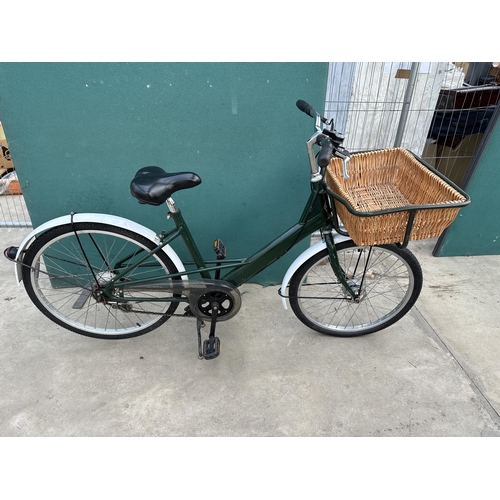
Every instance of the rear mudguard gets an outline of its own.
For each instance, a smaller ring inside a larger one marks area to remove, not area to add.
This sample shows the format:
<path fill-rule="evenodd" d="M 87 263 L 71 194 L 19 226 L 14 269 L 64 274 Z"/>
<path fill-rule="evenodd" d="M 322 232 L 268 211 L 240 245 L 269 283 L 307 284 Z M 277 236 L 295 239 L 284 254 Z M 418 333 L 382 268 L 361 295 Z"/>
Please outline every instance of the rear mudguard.
<path fill-rule="evenodd" d="M 287 271 L 283 279 L 281 287 L 279 292 L 282 298 L 282 302 L 284 309 L 288 309 L 287 304 L 287 289 L 290 281 L 293 275 L 301 266 L 304 263 L 313 256 L 327 248 L 325 241 L 320 241 L 310 247 L 295 259 Z M 351 240 L 352 239 L 334 232 L 333 235 L 335 244 L 345 241 Z"/>
<path fill-rule="evenodd" d="M 91 213 L 79 213 L 72 216 L 68 215 L 53 219 L 43 224 L 35 229 L 27 235 L 20 245 L 16 257 L 16 267 L 15 271 L 18 284 L 22 279 L 22 260 L 24 254 L 36 236 L 41 234 L 50 229 L 73 222 L 77 223 L 82 222 L 90 222 L 106 224 L 120 227 L 142 235 L 153 243 L 158 244 L 159 240 L 155 232 L 133 221 L 117 216 L 105 214 Z M 174 250 L 168 244 L 162 249 L 168 256 L 180 273 L 185 271 L 184 265 Z M 188 279 L 185 275 L 181 279 Z"/>

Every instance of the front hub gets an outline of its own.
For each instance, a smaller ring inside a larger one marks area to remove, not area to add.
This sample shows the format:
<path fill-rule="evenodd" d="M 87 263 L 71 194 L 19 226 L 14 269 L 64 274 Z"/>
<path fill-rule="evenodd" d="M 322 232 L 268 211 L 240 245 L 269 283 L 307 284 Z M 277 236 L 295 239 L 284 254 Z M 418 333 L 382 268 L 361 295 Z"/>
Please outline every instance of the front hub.
<path fill-rule="evenodd" d="M 343 292 L 345 300 L 352 301 L 359 303 L 364 299 L 366 295 L 365 290 L 361 290 L 361 281 L 354 279 L 347 279 L 347 283 L 349 286 L 357 296 L 355 300 L 345 288 Z"/>

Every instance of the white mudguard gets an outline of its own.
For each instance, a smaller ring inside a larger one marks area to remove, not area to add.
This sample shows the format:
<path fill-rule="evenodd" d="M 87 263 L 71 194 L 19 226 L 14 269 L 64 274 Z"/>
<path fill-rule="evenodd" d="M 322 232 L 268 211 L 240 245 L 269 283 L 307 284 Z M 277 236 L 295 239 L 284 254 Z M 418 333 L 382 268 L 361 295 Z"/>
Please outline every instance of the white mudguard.
<path fill-rule="evenodd" d="M 143 236 L 154 243 L 158 243 L 157 236 L 155 232 L 133 221 L 117 216 L 105 214 L 89 213 L 79 213 L 73 215 L 73 222 L 90 222 L 106 224 L 120 227 L 139 234 Z M 26 237 L 20 245 L 16 256 L 16 260 L 20 259 L 24 251 L 28 248 L 35 236 L 55 227 L 71 223 L 71 215 L 66 215 L 49 221 L 36 228 L 29 234 Z M 167 254 L 172 261 L 179 272 L 185 271 L 184 265 L 174 250 L 167 244 L 162 250 Z M 19 284 L 22 279 L 22 264 L 16 263 L 16 278 Z M 189 279 L 184 274 L 181 279 Z"/>
<path fill-rule="evenodd" d="M 300 266 L 310 258 L 323 250 L 327 247 L 326 243 L 323 240 L 310 247 L 296 258 L 287 271 L 283 279 L 280 291 L 282 298 L 282 302 L 284 309 L 288 309 L 286 297 L 289 283 L 293 275 L 300 267 Z M 337 233 L 334 233 L 334 240 L 335 244 L 345 241 L 348 241 L 352 238 L 343 236 Z"/>

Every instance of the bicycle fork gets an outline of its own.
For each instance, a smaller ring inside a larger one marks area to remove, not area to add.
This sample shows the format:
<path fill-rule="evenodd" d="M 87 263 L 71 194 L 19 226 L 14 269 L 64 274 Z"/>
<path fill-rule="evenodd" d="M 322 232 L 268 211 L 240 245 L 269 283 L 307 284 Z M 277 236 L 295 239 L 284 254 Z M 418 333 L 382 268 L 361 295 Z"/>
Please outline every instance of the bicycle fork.
<path fill-rule="evenodd" d="M 349 281 L 349 277 L 346 276 L 342 268 L 338 259 L 338 255 L 336 249 L 333 236 L 331 231 L 324 234 L 324 239 L 327 246 L 329 257 L 330 262 L 332 269 L 334 273 L 337 278 L 342 284 L 351 297 L 355 302 L 360 302 L 361 288 L 360 286 L 358 292 L 354 291 Z"/>

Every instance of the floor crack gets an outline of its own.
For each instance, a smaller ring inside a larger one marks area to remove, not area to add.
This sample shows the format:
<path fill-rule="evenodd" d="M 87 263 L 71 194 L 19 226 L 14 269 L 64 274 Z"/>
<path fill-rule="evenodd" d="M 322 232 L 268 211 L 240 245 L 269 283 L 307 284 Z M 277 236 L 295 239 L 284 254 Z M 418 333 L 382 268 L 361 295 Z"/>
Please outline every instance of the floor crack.
<path fill-rule="evenodd" d="M 413 310 L 422 326 L 422 330 L 440 346 L 444 351 L 448 353 L 460 368 L 469 381 L 471 387 L 478 397 L 481 403 L 496 425 L 500 432 L 500 415 L 493 405 L 489 401 L 485 394 L 484 394 L 475 380 L 460 361 L 452 350 L 433 328 L 416 306 L 414 306 Z"/>

